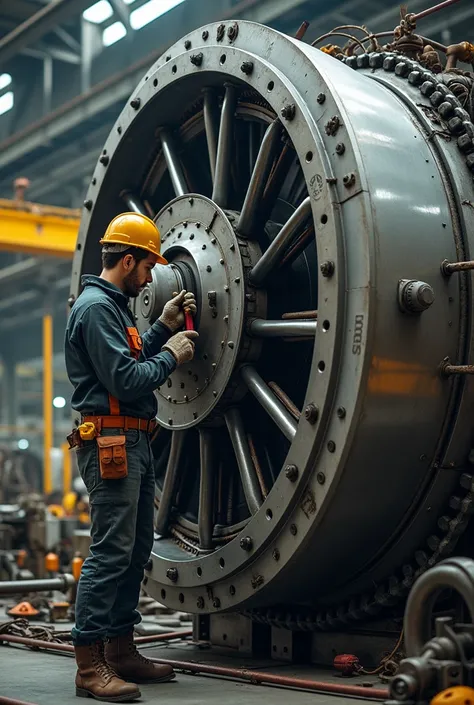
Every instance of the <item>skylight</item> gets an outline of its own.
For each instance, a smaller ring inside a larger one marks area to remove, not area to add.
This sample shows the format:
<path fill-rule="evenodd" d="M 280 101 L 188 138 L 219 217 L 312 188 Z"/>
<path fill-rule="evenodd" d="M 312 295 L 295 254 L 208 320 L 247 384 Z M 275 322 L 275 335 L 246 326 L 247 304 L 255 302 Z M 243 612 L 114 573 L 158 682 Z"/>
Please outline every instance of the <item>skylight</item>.
<path fill-rule="evenodd" d="M 0 115 L 1 115 L 9 111 L 13 107 L 14 103 L 14 95 L 12 91 L 10 91 L 0 96 Z"/>
<path fill-rule="evenodd" d="M 88 21 L 93 23 L 100 24 L 111 17 L 113 14 L 113 9 L 108 0 L 100 0 L 92 5 L 83 12 L 83 18 Z"/>
<path fill-rule="evenodd" d="M 2 90 L 8 86 L 12 82 L 12 78 L 10 74 L 6 73 L 4 73 L 0 75 L 0 90 Z"/>
<path fill-rule="evenodd" d="M 151 0 L 130 13 L 130 22 L 133 29 L 139 29 L 166 13 L 183 2 L 185 0 Z"/>
<path fill-rule="evenodd" d="M 113 44 L 123 38 L 126 34 L 126 29 L 122 22 L 118 21 L 107 27 L 103 32 L 102 36 L 103 46 L 109 46 Z"/>

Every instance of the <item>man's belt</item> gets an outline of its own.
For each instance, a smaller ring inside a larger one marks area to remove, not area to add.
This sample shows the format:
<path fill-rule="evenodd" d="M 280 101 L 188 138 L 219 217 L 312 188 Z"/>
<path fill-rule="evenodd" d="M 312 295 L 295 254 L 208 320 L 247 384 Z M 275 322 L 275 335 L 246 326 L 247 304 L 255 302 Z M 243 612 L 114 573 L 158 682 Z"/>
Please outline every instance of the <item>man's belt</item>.
<path fill-rule="evenodd" d="M 99 434 L 102 428 L 119 428 L 125 431 L 130 430 L 141 430 L 152 434 L 158 425 L 155 419 L 149 420 L 141 418 L 118 415 L 100 415 L 94 416 L 88 415 L 83 417 L 82 418 L 82 423 L 93 423 Z"/>

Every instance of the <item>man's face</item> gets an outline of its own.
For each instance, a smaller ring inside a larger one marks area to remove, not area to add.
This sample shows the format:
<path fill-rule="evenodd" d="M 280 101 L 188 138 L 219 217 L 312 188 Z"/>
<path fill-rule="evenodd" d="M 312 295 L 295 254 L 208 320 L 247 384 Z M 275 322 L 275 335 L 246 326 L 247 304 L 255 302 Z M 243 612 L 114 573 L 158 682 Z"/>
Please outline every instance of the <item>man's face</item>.
<path fill-rule="evenodd" d="M 147 284 L 152 282 L 152 272 L 157 260 L 155 254 L 149 253 L 147 258 L 137 262 L 132 255 L 128 255 L 124 258 L 123 263 L 126 270 L 130 270 L 125 275 L 123 281 L 124 292 L 126 296 L 134 298 L 138 296 L 143 289 Z"/>

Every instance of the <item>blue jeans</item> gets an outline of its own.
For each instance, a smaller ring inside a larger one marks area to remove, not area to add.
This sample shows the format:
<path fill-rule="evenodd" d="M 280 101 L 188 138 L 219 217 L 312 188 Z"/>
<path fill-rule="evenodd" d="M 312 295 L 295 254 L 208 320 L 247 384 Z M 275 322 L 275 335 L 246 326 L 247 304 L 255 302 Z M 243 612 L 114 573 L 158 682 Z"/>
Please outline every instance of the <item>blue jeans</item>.
<path fill-rule="evenodd" d="M 81 645 L 130 632 L 142 618 L 136 609 L 145 566 L 149 558 L 153 544 L 154 492 L 154 474 L 151 449 L 148 435 L 145 431 L 132 430 L 125 433 L 128 468 L 128 476 L 118 480 L 102 480 L 100 476 L 97 441 L 86 442 L 76 451 L 79 471 L 89 493 L 91 510 L 91 539 L 90 554 L 84 562 L 78 586 L 75 611 L 76 621 L 72 634 L 74 644 Z M 118 435 L 123 432 L 118 429 L 103 430 L 103 435 Z"/>

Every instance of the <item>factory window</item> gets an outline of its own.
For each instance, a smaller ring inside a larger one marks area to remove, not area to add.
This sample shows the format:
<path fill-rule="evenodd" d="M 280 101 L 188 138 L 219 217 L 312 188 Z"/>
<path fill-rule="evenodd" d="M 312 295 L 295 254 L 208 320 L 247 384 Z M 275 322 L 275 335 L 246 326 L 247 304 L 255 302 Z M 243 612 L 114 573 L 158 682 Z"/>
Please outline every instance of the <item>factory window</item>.
<path fill-rule="evenodd" d="M 139 29 L 156 19 L 183 2 L 185 0 L 151 0 L 132 12 L 130 16 L 130 22 L 133 29 Z"/>
<path fill-rule="evenodd" d="M 83 17 L 88 21 L 93 23 L 100 24 L 113 15 L 113 9 L 108 0 L 101 0 L 92 5 L 87 9 L 83 12 Z"/>
<path fill-rule="evenodd" d="M 9 111 L 13 107 L 14 103 L 14 95 L 12 91 L 10 91 L 0 96 L 0 115 L 1 115 Z"/>
<path fill-rule="evenodd" d="M 104 29 L 102 36 L 103 46 L 109 46 L 113 44 L 118 41 L 126 35 L 126 29 L 124 25 L 120 22 L 116 22 Z"/>

